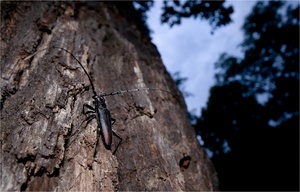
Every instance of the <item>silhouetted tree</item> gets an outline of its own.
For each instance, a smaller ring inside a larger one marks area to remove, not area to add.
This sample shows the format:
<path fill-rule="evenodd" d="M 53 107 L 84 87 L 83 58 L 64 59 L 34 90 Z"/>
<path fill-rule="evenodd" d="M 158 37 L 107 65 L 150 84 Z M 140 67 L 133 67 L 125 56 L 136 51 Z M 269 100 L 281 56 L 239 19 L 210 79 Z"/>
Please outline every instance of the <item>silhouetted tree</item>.
<path fill-rule="evenodd" d="M 192 0 L 194 1 L 187 0 L 183 1 L 176 0 L 170 1 L 164 0 L 163 13 L 161 17 L 162 23 L 167 23 L 171 26 L 181 23 L 181 18 L 187 18 L 192 17 L 197 18 L 204 19 L 208 20 L 211 25 L 214 29 L 221 26 L 225 25 L 231 22 L 230 14 L 232 14 L 233 10 L 232 6 L 224 7 L 225 0 L 215 1 Z"/>
<path fill-rule="evenodd" d="M 196 128 L 204 140 L 205 146 L 215 154 L 212 159 L 219 175 L 221 190 L 299 190 L 299 176 L 299 91 L 299 5 L 295 7 L 279 1 L 271 1 L 267 2 L 258 2 L 254 7 L 252 13 L 247 17 L 243 29 L 246 37 L 241 45 L 244 52 L 244 58 L 237 58 L 223 53 L 216 65 L 218 72 L 216 76 L 217 84 L 212 87 L 207 107 L 202 110 L 202 115 L 198 120 Z"/>
<path fill-rule="evenodd" d="M 234 10 L 232 6 L 224 6 L 225 0 L 214 1 L 192 0 L 186 0 L 182 1 L 176 0 L 170 1 L 164 0 L 162 9 L 163 11 L 161 17 L 161 24 L 168 23 L 171 27 L 175 25 L 179 25 L 181 23 L 181 19 L 188 18 L 192 17 L 201 19 L 208 20 L 213 29 L 214 30 L 220 27 L 228 24 L 232 21 L 230 17 Z M 135 7 L 136 11 L 135 15 L 139 18 L 139 22 L 141 27 L 144 31 L 149 32 L 148 28 L 144 26 L 146 26 L 146 20 L 147 18 L 146 13 L 154 4 L 154 0 L 149 0 L 145 1 L 132 1 Z M 122 2 L 122 6 L 126 5 L 130 5 L 132 3 L 129 1 L 127 2 Z"/>

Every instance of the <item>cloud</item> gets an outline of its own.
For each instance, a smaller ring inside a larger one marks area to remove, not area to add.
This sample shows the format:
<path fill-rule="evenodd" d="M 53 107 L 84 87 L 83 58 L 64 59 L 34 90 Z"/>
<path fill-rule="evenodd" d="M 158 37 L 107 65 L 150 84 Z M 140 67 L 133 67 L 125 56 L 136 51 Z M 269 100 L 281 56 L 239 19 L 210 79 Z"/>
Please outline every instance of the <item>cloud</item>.
<path fill-rule="evenodd" d="M 211 35 L 212 28 L 209 25 L 207 21 L 191 18 L 182 20 L 181 25 L 171 28 L 166 24 L 160 24 L 160 18 L 162 1 L 155 1 L 154 7 L 148 12 L 148 25 L 153 32 L 151 35 L 153 43 L 157 46 L 167 70 L 172 74 L 178 71 L 180 72 L 182 77 L 188 77 L 185 90 L 193 94 L 195 96 L 186 98 L 188 110 L 197 109 L 197 115 L 200 115 L 200 109 L 206 106 L 209 95 L 209 89 L 214 83 L 214 65 L 221 53 L 226 52 L 238 56 L 242 56 L 241 52 L 238 48 L 238 45 L 242 42 L 243 36 L 241 28 L 246 16 L 249 14 L 256 1 L 229 1 L 226 3 L 234 6 L 234 14 L 232 15 L 233 23 L 218 29 Z"/>

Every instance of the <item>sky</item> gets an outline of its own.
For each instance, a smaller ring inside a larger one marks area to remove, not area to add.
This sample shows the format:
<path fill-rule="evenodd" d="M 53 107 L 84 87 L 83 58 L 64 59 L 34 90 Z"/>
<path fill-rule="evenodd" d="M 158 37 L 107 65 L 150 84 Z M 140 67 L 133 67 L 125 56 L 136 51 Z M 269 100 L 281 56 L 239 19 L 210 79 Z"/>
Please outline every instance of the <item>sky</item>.
<path fill-rule="evenodd" d="M 225 5 L 232 5 L 234 9 L 234 12 L 231 16 L 233 22 L 226 26 L 216 29 L 213 35 L 211 34 L 212 28 L 207 21 L 193 18 L 183 19 L 180 25 L 176 25 L 171 28 L 166 24 L 160 24 L 160 18 L 162 5 L 162 1 L 155 1 L 154 5 L 148 13 L 148 17 L 147 24 L 152 32 L 151 35 L 152 41 L 157 47 L 161 55 L 164 64 L 170 74 L 174 74 L 176 72 L 180 72 L 181 77 L 187 77 L 188 79 L 184 85 L 184 90 L 194 95 L 186 98 L 185 98 L 189 111 L 198 116 L 201 116 L 201 109 L 205 107 L 208 100 L 210 87 L 211 87 L 215 84 L 214 76 L 215 72 L 214 65 L 218 60 L 220 55 L 225 52 L 231 55 L 241 57 L 242 55 L 241 49 L 237 46 L 243 41 L 243 33 L 241 28 L 247 15 L 249 15 L 256 1 L 242 0 L 228 0 Z"/>

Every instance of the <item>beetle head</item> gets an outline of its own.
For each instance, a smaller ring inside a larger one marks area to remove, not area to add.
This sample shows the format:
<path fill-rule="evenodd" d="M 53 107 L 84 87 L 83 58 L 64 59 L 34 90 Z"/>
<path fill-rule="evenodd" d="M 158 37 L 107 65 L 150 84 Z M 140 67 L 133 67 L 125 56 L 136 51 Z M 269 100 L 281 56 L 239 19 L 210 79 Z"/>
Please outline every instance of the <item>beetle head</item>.
<path fill-rule="evenodd" d="M 95 104 L 97 104 L 101 106 L 106 108 L 106 102 L 104 98 L 105 97 L 94 95 L 93 97 Z"/>

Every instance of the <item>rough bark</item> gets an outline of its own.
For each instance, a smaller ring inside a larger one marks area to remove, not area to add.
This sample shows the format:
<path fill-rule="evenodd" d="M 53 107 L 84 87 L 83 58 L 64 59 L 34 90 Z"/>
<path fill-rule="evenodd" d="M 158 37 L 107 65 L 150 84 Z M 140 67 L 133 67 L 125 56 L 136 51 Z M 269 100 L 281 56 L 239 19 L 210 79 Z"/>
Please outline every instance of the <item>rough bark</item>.
<path fill-rule="evenodd" d="M 100 138 L 96 149 L 97 138 L 96 134 L 97 124 L 95 120 L 87 125 L 81 122 L 86 118 L 82 111 L 83 103 L 92 104 L 92 91 L 87 77 L 73 58 L 66 52 L 53 48 L 53 46 L 66 48 L 74 54 L 83 64 L 91 76 L 96 88 L 97 93 L 142 87 L 155 87 L 166 89 L 179 95 L 177 88 L 164 67 L 156 48 L 145 34 L 141 33 L 132 20 L 128 19 L 115 5 L 100 2 L 78 3 L 23 2 L 17 3 L 1 2 L 1 158 L 1 191 L 14 190 L 82 190 L 87 191 L 110 190 L 128 190 L 132 191 L 151 190 L 175 191 L 186 190 L 217 190 L 216 173 L 205 151 L 198 144 L 195 133 L 188 120 L 186 106 L 171 95 L 160 91 L 142 91 L 128 94 L 106 97 L 107 105 L 116 121 L 112 128 L 122 136 L 123 141 L 115 155 L 104 147 Z M 112 149 L 116 146 L 118 140 L 114 137 Z M 191 157 L 189 167 L 183 165 L 190 160 L 186 157 Z M 28 59 L 24 59 L 33 54 L 38 53 Z M 74 134 L 79 128 L 80 134 Z"/>

